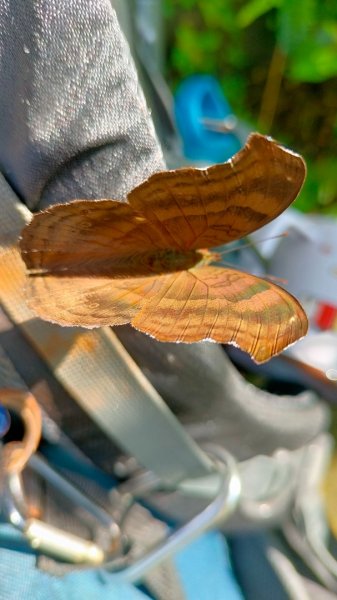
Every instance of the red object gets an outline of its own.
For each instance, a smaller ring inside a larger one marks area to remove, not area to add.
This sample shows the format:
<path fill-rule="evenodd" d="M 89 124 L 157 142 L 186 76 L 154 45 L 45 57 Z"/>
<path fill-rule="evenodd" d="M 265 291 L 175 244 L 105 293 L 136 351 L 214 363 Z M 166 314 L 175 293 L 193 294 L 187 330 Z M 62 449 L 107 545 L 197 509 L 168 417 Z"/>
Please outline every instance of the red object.
<path fill-rule="evenodd" d="M 316 324 L 320 329 L 324 330 L 328 330 L 332 328 L 337 315 L 337 307 L 331 305 L 325 304 L 320 304 L 315 318 Z"/>

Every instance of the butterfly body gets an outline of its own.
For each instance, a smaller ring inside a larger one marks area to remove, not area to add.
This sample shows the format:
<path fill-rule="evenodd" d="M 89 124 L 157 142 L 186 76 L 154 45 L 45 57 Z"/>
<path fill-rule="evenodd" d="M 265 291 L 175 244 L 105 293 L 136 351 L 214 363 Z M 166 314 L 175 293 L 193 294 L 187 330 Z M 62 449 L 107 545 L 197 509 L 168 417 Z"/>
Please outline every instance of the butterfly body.
<path fill-rule="evenodd" d="M 83 264 L 76 266 L 71 264 L 63 267 L 60 263 L 49 266 L 31 268 L 31 275 L 39 276 L 57 273 L 60 276 L 85 275 L 108 277 L 114 279 L 123 279 L 121 278 L 161 275 L 188 269 L 202 262 L 206 262 L 202 251 L 196 251 L 194 250 L 184 253 L 174 250 L 166 249 L 150 252 L 139 252 L 136 254 L 126 254 L 115 257 L 103 258 L 92 260 L 89 257 Z"/>
<path fill-rule="evenodd" d="M 194 266 L 202 260 L 202 254 L 193 250 L 183 253 L 168 249 L 168 250 L 159 251 L 148 256 L 147 265 L 151 274 L 165 274 L 169 272 L 174 272 L 188 269 Z"/>
<path fill-rule="evenodd" d="M 298 194 L 305 176 L 305 166 L 301 157 L 283 148 L 270 139 L 254 133 L 240 152 L 228 162 L 205 170 L 185 169 L 155 174 L 130 193 L 126 203 L 111 200 L 89 201 L 77 200 L 68 204 L 55 206 L 35 216 L 22 233 L 21 246 L 22 257 L 32 275 L 29 279 L 29 304 L 40 317 L 60 324 L 92 327 L 130 323 L 136 328 L 162 341 L 191 342 L 206 340 L 239 345 L 258 362 L 263 362 L 306 334 L 307 319 L 299 303 L 285 290 L 258 277 L 216 265 L 217 254 L 204 248 L 212 248 L 240 238 L 269 222 L 284 210 Z"/>

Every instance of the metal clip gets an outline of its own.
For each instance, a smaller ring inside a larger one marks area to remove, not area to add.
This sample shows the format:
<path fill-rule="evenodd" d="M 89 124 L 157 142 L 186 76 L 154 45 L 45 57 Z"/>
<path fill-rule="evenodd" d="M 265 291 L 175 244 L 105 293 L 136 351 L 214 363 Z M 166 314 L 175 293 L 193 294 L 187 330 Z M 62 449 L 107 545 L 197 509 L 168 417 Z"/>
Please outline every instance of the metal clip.
<path fill-rule="evenodd" d="M 76 488 L 57 473 L 42 459 L 34 454 L 40 441 L 42 426 L 42 415 L 37 402 L 31 393 L 19 390 L 0 390 L 0 402 L 8 408 L 18 413 L 22 419 L 24 426 L 24 435 L 22 441 L 8 443 L 3 447 L 1 457 L 1 471 L 3 488 L 2 499 L 2 507 L 9 522 L 21 531 L 34 549 L 62 560 L 78 564 L 95 565 L 101 564 L 120 549 L 121 536 L 119 528 L 111 516 L 97 506 L 87 498 Z M 32 469 L 62 491 L 64 495 L 81 506 L 104 524 L 110 535 L 110 546 L 108 555 L 96 544 L 69 533 L 50 524 L 30 516 L 23 489 L 21 474 L 28 462 Z"/>
<path fill-rule="evenodd" d="M 201 513 L 175 531 L 165 540 L 143 557 L 132 563 L 124 563 L 122 568 L 114 562 L 107 563 L 103 566 L 110 571 L 114 572 L 114 577 L 131 583 L 140 582 L 148 572 L 193 541 L 203 533 L 222 524 L 234 511 L 239 501 L 241 490 L 241 484 L 237 464 L 234 458 L 223 448 L 213 446 L 208 448 L 207 452 L 214 461 L 215 468 L 219 475 L 219 487 L 217 495 Z M 124 484 L 123 488 L 129 504 L 130 494 L 134 499 L 138 497 L 137 486 L 132 486 L 132 481 L 128 488 Z M 154 479 L 149 478 L 148 492 L 151 487 L 153 492 L 158 482 Z M 145 487 L 140 485 L 140 496 L 144 497 Z"/>
<path fill-rule="evenodd" d="M 0 401 L 9 408 L 18 412 L 22 418 L 25 428 L 22 442 L 12 442 L 6 445 L 2 453 L 2 466 L 4 487 L 2 500 L 7 519 L 22 532 L 33 548 L 63 560 L 94 567 L 101 566 L 113 572 L 114 577 L 131 582 L 139 581 L 151 570 L 206 531 L 221 524 L 235 509 L 239 500 L 241 491 L 241 483 L 236 462 L 224 448 L 210 447 L 208 453 L 214 461 L 214 468 L 219 477 L 219 489 L 216 496 L 202 512 L 177 530 L 145 556 L 132 562 L 126 554 L 123 558 L 120 530 L 111 516 L 88 499 L 74 486 L 57 473 L 42 459 L 35 454 L 40 439 L 42 422 L 40 409 L 32 394 L 16 390 L 1 390 Z M 29 517 L 22 484 L 21 474 L 28 461 L 30 467 L 47 480 L 75 503 L 80 505 L 108 527 L 111 534 L 111 552 L 106 553 L 96 544 L 73 535 L 40 520 Z M 150 476 L 146 488 L 130 482 L 127 490 L 125 486 L 119 490 L 120 504 L 129 506 L 138 497 L 160 485 L 157 479 Z M 119 515 L 122 522 L 123 510 Z"/>

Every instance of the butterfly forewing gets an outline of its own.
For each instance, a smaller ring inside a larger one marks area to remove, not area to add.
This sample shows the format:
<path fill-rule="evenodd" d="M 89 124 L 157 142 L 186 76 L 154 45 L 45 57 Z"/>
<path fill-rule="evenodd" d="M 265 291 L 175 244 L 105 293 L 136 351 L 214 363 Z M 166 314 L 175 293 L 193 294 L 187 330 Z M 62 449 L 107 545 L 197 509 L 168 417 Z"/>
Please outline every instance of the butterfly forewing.
<path fill-rule="evenodd" d="M 27 266 L 31 269 L 44 269 L 51 271 L 71 269 L 84 271 L 87 267 L 92 272 L 106 270 L 104 265 L 111 265 L 114 261 L 118 264 L 120 258 L 136 256 L 142 252 L 159 250 L 167 247 L 167 242 L 150 222 L 136 212 L 127 204 L 111 200 L 91 201 L 83 200 L 61 205 L 55 205 L 49 209 L 34 216 L 33 221 L 22 231 L 21 252 Z M 131 271 L 133 262 L 131 259 L 128 266 Z"/>
<path fill-rule="evenodd" d="M 297 196 L 302 186 L 306 171 L 305 164 L 300 156 L 278 145 L 272 140 L 258 134 L 252 134 L 249 138 L 244 148 L 228 162 L 205 169 L 182 169 L 155 174 L 129 194 L 128 201 L 133 208 L 145 215 L 148 220 L 161 230 L 170 242 L 171 246 L 180 249 L 214 247 L 243 237 L 268 223 L 286 209 Z"/>

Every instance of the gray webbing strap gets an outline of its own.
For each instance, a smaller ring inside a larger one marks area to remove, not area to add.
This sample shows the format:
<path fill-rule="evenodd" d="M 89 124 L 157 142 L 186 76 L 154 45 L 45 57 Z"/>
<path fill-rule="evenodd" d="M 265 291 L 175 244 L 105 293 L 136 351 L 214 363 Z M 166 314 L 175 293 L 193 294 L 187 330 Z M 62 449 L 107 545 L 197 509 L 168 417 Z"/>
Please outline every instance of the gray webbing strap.
<path fill-rule="evenodd" d="M 142 556 L 147 549 L 165 538 L 167 533 L 167 525 L 152 516 L 150 512 L 136 502 L 129 512 L 128 517 L 123 524 L 123 532 L 132 539 L 132 557 Z M 147 586 L 159 600 L 184 600 L 185 596 L 178 573 L 172 560 L 170 559 L 159 565 L 144 577 Z M 43 496 L 43 514 L 47 522 L 55 525 L 61 529 L 66 529 L 69 524 L 69 507 L 67 507 L 67 517 L 65 517 L 59 495 L 55 497 L 55 489 L 53 493 Z M 0 346 L 0 387 L 27 389 L 25 384 L 7 355 Z M 38 567 L 55 575 L 63 575 L 72 571 L 75 566 L 68 563 L 59 562 L 48 556 L 41 554 L 38 559 Z M 71 513 L 71 532 L 79 536 L 83 535 L 82 529 L 76 530 L 79 525 L 75 514 Z M 35 490 L 40 494 L 41 490 L 37 488 L 35 481 Z M 37 496 L 40 504 L 41 497 Z"/>
<path fill-rule="evenodd" d="M 107 328 L 91 331 L 61 327 L 44 322 L 34 316 L 25 304 L 23 290 L 25 283 L 25 270 L 16 243 L 23 226 L 30 218 L 30 211 L 19 202 L 4 178 L 0 175 L 0 302 L 12 320 L 19 325 L 25 335 L 54 372 L 55 376 L 102 430 L 117 443 L 123 450 L 132 455 L 145 467 L 151 470 L 166 483 L 173 483 L 182 479 L 206 475 L 211 467 L 208 459 L 186 432 L 128 354 L 111 329 Z"/>

